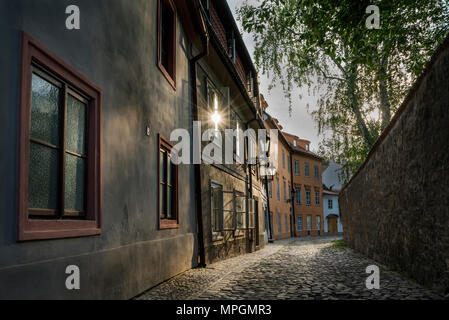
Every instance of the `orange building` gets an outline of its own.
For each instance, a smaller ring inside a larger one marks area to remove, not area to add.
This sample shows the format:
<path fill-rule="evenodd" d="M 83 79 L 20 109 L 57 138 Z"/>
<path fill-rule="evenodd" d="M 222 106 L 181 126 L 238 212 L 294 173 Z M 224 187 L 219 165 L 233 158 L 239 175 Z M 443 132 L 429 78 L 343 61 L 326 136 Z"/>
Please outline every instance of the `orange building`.
<path fill-rule="evenodd" d="M 291 164 L 291 150 L 288 142 L 282 134 L 282 128 L 277 119 L 273 118 L 266 113 L 265 122 L 268 129 L 277 129 L 278 133 L 277 152 L 274 156 L 274 165 L 276 168 L 276 174 L 268 184 L 269 208 L 269 221 L 272 239 L 282 239 L 292 237 L 292 226 L 294 225 L 292 203 L 291 197 L 292 197 L 291 189 L 292 191 L 291 173 L 292 169 Z"/>
<path fill-rule="evenodd" d="M 283 132 L 283 135 L 288 142 L 292 152 L 291 163 L 291 177 L 293 192 L 293 199 L 292 203 L 293 207 L 294 225 L 292 232 L 295 236 L 320 235 L 324 234 L 324 224 L 322 198 L 323 198 L 322 175 L 322 158 L 316 154 L 310 151 L 310 141 L 304 140 L 294 135 Z"/>

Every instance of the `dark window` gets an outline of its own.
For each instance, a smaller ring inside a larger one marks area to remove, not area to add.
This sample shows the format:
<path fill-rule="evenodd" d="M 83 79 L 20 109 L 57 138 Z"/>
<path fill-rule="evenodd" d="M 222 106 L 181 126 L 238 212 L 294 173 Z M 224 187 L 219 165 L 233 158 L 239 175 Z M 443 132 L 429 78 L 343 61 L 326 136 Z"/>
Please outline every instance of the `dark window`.
<path fill-rule="evenodd" d="M 312 216 L 307 216 L 307 230 L 310 231 L 312 230 Z"/>
<path fill-rule="evenodd" d="M 101 90 L 91 83 L 28 36 L 23 34 L 22 82 L 20 151 L 19 210 L 19 240 L 29 240 L 73 237 L 100 234 L 101 197 L 100 156 Z"/>
<path fill-rule="evenodd" d="M 306 205 L 309 205 L 307 206 L 311 205 L 311 193 L 308 189 L 306 192 Z"/>
<path fill-rule="evenodd" d="M 290 165 L 290 158 L 291 157 L 287 156 L 287 163 L 288 169 L 288 173 L 290 173 L 290 168 L 291 170 Z"/>
<path fill-rule="evenodd" d="M 176 89 L 176 10 L 172 0 L 159 0 L 158 11 L 158 66 L 171 85 Z"/>
<path fill-rule="evenodd" d="M 328 209 L 333 209 L 333 200 L 331 199 L 329 200 L 328 201 Z"/>
<path fill-rule="evenodd" d="M 44 217 L 49 218 L 76 217 L 83 218 L 86 214 L 86 172 L 88 157 L 87 148 L 87 112 L 89 100 L 75 92 L 66 82 L 60 81 L 44 72 L 38 66 L 33 66 L 31 78 L 30 127 L 30 158 L 28 188 L 28 202 L 30 218 Z"/>
<path fill-rule="evenodd" d="M 285 167 L 285 154 L 283 150 L 282 152 L 282 165 L 284 169 Z"/>
<path fill-rule="evenodd" d="M 318 206 L 320 205 L 320 192 L 315 192 L 315 198 L 317 207 Z"/>
<path fill-rule="evenodd" d="M 295 160 L 294 164 L 295 170 L 294 168 L 295 172 L 295 175 L 299 176 L 300 174 L 300 170 L 299 161 Z"/>
<path fill-rule="evenodd" d="M 314 175 L 315 179 L 319 179 L 319 170 L 318 166 L 315 166 L 314 169 Z"/>
<path fill-rule="evenodd" d="M 246 227 L 246 198 L 244 194 L 244 193 L 236 191 L 234 200 L 235 202 L 235 209 L 237 229 L 245 229 Z"/>
<path fill-rule="evenodd" d="M 303 226 L 302 217 L 300 216 L 297 217 L 298 221 L 297 220 L 298 224 L 298 231 L 302 231 L 303 230 Z"/>
<path fill-rule="evenodd" d="M 309 169 L 309 165 L 307 162 L 303 165 L 305 166 L 304 173 L 305 176 L 308 177 L 310 176 Z"/>
<path fill-rule="evenodd" d="M 178 167 L 172 163 L 171 152 L 172 147 L 171 143 L 160 135 L 159 136 L 159 159 L 158 163 L 159 169 L 159 205 L 160 229 L 176 228 L 179 226 L 178 211 L 178 192 L 177 187 L 178 183 L 177 179 L 178 171 Z"/>
<path fill-rule="evenodd" d="M 211 207 L 212 229 L 213 232 L 221 232 L 223 229 L 223 188 L 221 184 L 211 183 Z"/>
<path fill-rule="evenodd" d="M 296 204 L 300 205 L 301 203 L 301 194 L 300 189 L 296 189 L 296 194 L 295 196 L 296 200 Z"/>

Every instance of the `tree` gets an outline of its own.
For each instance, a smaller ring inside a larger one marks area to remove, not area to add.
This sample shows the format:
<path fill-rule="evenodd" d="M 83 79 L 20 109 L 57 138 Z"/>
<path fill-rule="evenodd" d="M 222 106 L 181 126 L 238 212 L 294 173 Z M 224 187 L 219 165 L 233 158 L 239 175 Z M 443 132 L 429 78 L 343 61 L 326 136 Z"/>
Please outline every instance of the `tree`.
<path fill-rule="evenodd" d="M 268 0 L 252 5 L 247 0 L 237 12 L 245 31 L 252 34 L 255 41 L 254 57 L 256 65 L 262 73 L 271 75 L 273 85 L 281 83 L 290 102 L 292 88 L 306 86 L 318 95 L 318 109 L 311 112 L 318 125 L 319 132 L 323 137 L 320 150 L 324 155 L 340 161 L 345 160 L 345 172 L 356 172 L 383 129 L 387 126 L 411 84 L 422 71 L 426 62 L 447 33 L 449 17 L 448 0 L 399 0 L 395 1 L 311 0 Z M 381 24 L 380 29 L 367 30 L 366 21 L 369 16 L 365 9 L 372 4 L 379 6 Z M 376 113 L 381 115 L 381 119 L 374 117 Z"/>

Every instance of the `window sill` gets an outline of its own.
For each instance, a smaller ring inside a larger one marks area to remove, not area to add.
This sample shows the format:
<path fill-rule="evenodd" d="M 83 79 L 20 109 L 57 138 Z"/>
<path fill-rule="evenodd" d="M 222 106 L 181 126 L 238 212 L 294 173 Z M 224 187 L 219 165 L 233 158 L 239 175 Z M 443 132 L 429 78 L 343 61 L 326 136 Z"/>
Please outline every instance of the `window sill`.
<path fill-rule="evenodd" d="M 176 220 L 159 220 L 159 230 L 177 229 L 179 229 L 179 222 Z"/>
<path fill-rule="evenodd" d="M 34 220 L 27 220 L 24 226 L 20 230 L 18 236 L 18 241 L 47 240 L 81 237 L 100 235 L 102 230 L 98 226 L 97 222 L 92 220 L 68 221 L 58 220 L 54 221 L 46 220 Z"/>
<path fill-rule="evenodd" d="M 212 241 L 214 242 L 218 242 L 223 240 L 224 238 L 221 232 L 212 232 Z"/>
<path fill-rule="evenodd" d="M 236 230 L 234 234 L 234 238 L 243 238 L 245 234 L 245 229 L 239 229 L 237 230 Z"/>

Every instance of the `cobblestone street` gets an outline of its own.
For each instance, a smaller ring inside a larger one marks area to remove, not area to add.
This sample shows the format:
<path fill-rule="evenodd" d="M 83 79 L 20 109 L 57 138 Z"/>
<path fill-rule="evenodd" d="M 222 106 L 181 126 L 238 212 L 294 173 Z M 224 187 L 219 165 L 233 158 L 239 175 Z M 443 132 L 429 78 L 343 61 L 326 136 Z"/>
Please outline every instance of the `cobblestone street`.
<path fill-rule="evenodd" d="M 317 237 L 315 238 L 300 238 L 277 241 L 273 244 L 267 245 L 263 250 L 212 264 L 206 268 L 190 270 L 140 295 L 137 299 L 144 300 L 192 300 L 220 299 L 241 300 L 278 299 L 282 300 L 317 299 L 443 299 L 412 281 L 406 279 L 371 260 L 363 257 L 349 249 L 335 247 L 332 242 L 342 237 Z M 374 264 L 380 267 L 380 290 L 367 290 L 365 284 L 366 279 L 369 275 L 365 273 L 366 267 Z"/>

